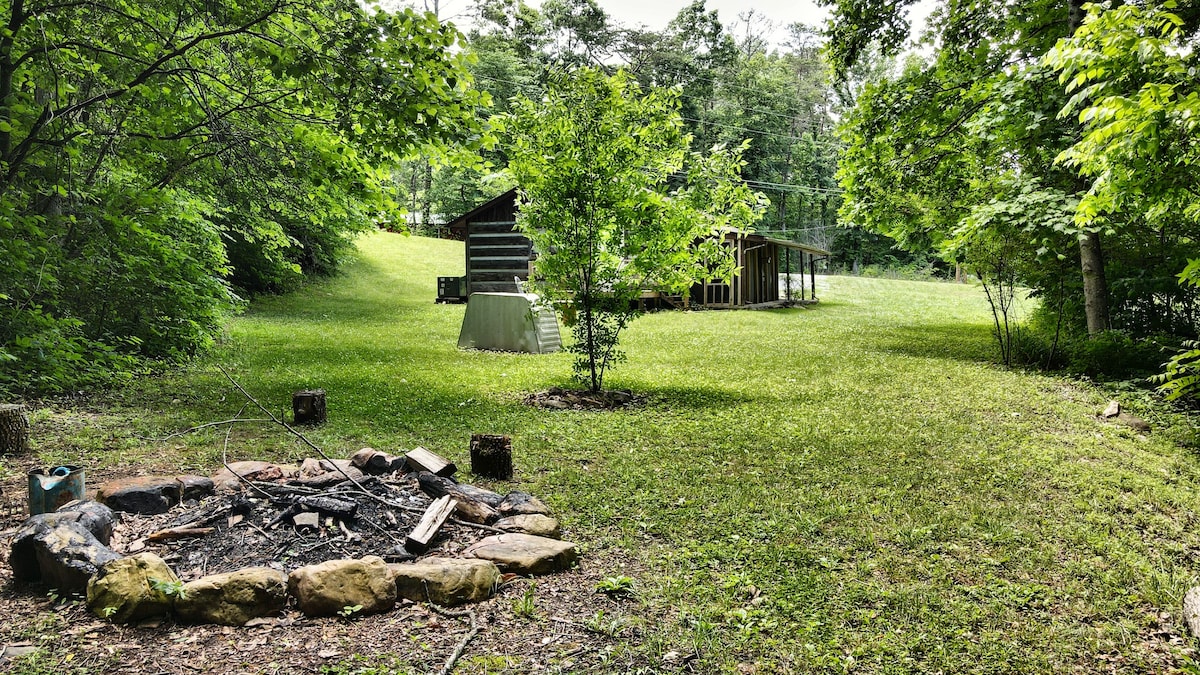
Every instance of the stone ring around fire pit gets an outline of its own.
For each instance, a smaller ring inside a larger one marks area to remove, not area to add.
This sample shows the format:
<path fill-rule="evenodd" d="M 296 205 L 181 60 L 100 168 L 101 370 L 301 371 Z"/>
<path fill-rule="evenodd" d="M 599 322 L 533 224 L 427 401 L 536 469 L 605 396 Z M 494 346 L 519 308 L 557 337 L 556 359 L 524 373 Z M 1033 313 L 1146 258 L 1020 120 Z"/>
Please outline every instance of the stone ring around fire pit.
<path fill-rule="evenodd" d="M 503 495 L 421 470 L 426 467 L 367 448 L 347 460 L 306 460 L 298 465 L 232 462 L 212 477 L 150 476 L 121 479 L 100 486 L 96 501 L 74 501 L 55 512 L 30 517 L 12 538 L 10 560 L 16 582 L 41 582 L 63 593 L 86 593 L 89 609 L 98 616 L 119 622 L 132 622 L 173 613 L 183 621 L 236 625 L 281 612 L 291 601 L 308 617 L 389 612 L 399 598 L 450 606 L 491 598 L 505 574 L 546 574 L 571 568 L 577 559 L 576 545 L 559 540 L 559 525 L 542 502 L 528 493 L 513 492 Z M 422 457 L 437 456 L 422 449 Z"/>

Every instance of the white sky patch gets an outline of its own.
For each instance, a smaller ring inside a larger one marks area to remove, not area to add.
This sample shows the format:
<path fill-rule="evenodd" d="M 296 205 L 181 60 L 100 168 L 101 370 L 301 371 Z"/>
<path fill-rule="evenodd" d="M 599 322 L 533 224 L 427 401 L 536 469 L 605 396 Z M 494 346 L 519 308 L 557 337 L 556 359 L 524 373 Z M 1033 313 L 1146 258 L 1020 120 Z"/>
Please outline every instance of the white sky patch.
<path fill-rule="evenodd" d="M 723 24 L 728 25 L 738 23 L 739 15 L 752 11 L 757 15 L 766 18 L 773 27 L 769 35 L 762 35 L 773 45 L 780 46 L 787 39 L 787 27 L 794 22 L 822 28 L 829 17 L 829 11 L 810 0 L 706 0 L 707 11 L 716 10 Z M 682 9 L 690 4 L 690 0 L 598 0 L 598 4 L 606 11 L 613 22 L 627 28 L 640 27 L 658 31 L 663 29 Z M 383 6 L 412 6 L 419 9 L 435 10 L 442 19 L 452 21 L 465 33 L 470 29 L 475 9 L 475 0 L 383 0 Z M 935 5 L 935 0 L 922 0 L 909 10 L 915 35 L 919 35 Z M 531 5 L 540 6 L 540 0 L 527 0 Z"/>

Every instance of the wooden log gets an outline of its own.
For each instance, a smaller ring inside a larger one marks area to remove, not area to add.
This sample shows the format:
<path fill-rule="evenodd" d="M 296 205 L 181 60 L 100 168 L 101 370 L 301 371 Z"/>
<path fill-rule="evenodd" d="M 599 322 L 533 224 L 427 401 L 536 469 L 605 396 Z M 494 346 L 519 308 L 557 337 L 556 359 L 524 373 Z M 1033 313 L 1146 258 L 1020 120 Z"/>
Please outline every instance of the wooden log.
<path fill-rule="evenodd" d="M 327 418 L 326 407 L 326 393 L 322 388 L 313 390 L 301 390 L 293 393 L 293 420 L 295 424 L 310 424 L 317 425 L 325 423 Z"/>
<path fill-rule="evenodd" d="M 298 504 L 310 510 L 316 511 L 323 515 L 345 520 L 351 520 L 355 517 L 358 505 L 356 501 L 329 496 L 317 495 L 307 495 L 299 498 Z"/>
<path fill-rule="evenodd" d="M 447 479 L 454 474 L 457 469 L 455 465 L 444 458 L 422 447 L 418 447 L 405 454 L 405 460 L 410 470 L 419 472 L 424 471 Z"/>
<path fill-rule="evenodd" d="M 512 478 L 513 474 L 512 447 L 511 438 L 506 435 L 473 434 L 470 443 L 471 472 L 476 475 L 496 479 L 504 480 Z"/>
<path fill-rule="evenodd" d="M 460 519 L 468 522 L 480 524 L 488 524 L 494 522 L 500 518 L 499 512 L 494 508 L 483 503 L 470 501 L 458 501 L 455 513 Z"/>
<path fill-rule="evenodd" d="M 25 412 L 25 406 L 20 404 L 0 404 L 0 455 L 13 454 L 25 452 L 28 447 L 29 422 Z"/>
<path fill-rule="evenodd" d="M 493 492 L 472 486 L 457 484 L 448 479 L 436 476 L 428 472 L 420 472 L 417 476 L 421 490 L 432 497 L 438 498 L 449 495 L 458 503 L 456 511 L 460 518 L 469 522 L 484 524 L 493 522 L 500 517 L 496 507 L 503 501 L 503 496 Z"/>
<path fill-rule="evenodd" d="M 496 509 L 504 499 L 504 496 L 492 491 L 466 484 L 459 484 L 447 478 L 439 477 L 427 472 L 418 472 L 417 477 L 421 490 L 432 497 L 439 497 L 449 493 L 456 499 L 474 501 L 486 504 Z"/>
<path fill-rule="evenodd" d="M 155 542 L 195 537 L 205 536 L 214 532 L 216 528 L 208 527 L 202 528 L 172 528 L 155 532 L 147 536 L 145 540 L 149 542 Z"/>
<path fill-rule="evenodd" d="M 447 494 L 432 503 L 426 510 L 417 526 L 406 538 L 405 547 L 409 552 L 418 553 L 424 553 L 429 547 L 430 543 L 457 505 L 457 502 Z"/>

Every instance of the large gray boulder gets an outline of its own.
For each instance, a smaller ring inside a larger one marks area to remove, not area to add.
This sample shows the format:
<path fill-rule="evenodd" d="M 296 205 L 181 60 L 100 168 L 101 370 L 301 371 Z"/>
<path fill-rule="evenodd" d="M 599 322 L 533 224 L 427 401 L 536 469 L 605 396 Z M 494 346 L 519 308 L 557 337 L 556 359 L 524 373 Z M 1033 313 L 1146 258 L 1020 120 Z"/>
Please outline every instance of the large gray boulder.
<path fill-rule="evenodd" d="M 430 602 L 445 606 L 451 606 L 488 599 L 494 594 L 501 577 L 499 569 L 490 561 L 475 559 L 455 559 L 431 557 L 415 563 L 390 565 L 395 578 L 398 596 L 417 602 Z"/>
<path fill-rule="evenodd" d="M 540 499 L 528 493 L 516 491 L 507 494 L 497 507 L 500 517 L 506 517 L 520 515 L 550 515 L 550 510 Z"/>
<path fill-rule="evenodd" d="M 578 558 L 577 548 L 574 544 L 544 537 L 515 533 L 506 533 L 485 538 L 464 550 L 464 556 L 493 561 L 502 571 L 520 574 L 544 574 L 569 569 Z"/>
<path fill-rule="evenodd" d="M 394 606 L 397 595 L 396 584 L 387 564 L 379 556 L 368 556 L 361 559 L 330 560 L 319 564 L 302 567 L 292 572 L 288 580 L 288 593 L 295 597 L 302 612 L 309 616 L 331 616 L 346 611 L 364 615 L 389 611 Z"/>
<path fill-rule="evenodd" d="M 164 561 L 153 553 L 145 552 L 106 563 L 87 586 L 87 601 L 89 609 L 97 616 L 123 623 L 167 615 L 183 587 L 176 575 Z"/>
<path fill-rule="evenodd" d="M 98 488 L 97 499 L 115 510 L 147 515 L 164 513 L 183 499 L 199 499 L 213 492 L 214 484 L 211 479 L 199 476 L 141 476 L 118 479 L 104 483 Z"/>
<path fill-rule="evenodd" d="M 284 572 L 265 567 L 250 567 L 229 573 L 209 576 L 184 584 L 182 594 L 175 600 L 175 610 L 178 616 L 184 620 L 233 626 L 241 626 L 251 619 L 278 614 L 287 604 L 288 575 Z"/>
<path fill-rule="evenodd" d="M 36 515 L 27 520 L 13 537 L 9 559 L 16 581 L 42 582 L 65 593 L 84 592 L 89 580 L 105 564 L 121 557 L 105 545 L 112 533 L 113 514 L 107 507 L 93 502 L 76 501 L 53 513 Z"/>

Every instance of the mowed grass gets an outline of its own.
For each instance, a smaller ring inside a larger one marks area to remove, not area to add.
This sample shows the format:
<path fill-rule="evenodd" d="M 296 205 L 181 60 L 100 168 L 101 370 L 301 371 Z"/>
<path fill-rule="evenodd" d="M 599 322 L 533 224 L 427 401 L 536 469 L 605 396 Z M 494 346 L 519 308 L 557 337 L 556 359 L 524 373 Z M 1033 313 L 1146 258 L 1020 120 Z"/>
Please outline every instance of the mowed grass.
<path fill-rule="evenodd" d="M 1000 369 L 991 363 L 990 317 L 980 291 L 970 286 L 837 277 L 819 279 L 819 306 L 766 312 L 663 312 L 639 318 L 623 337 L 629 360 L 611 373 L 607 384 L 649 397 L 644 407 L 616 412 L 541 411 L 522 405 L 526 394 L 569 382 L 570 357 L 459 351 L 455 345 L 464 307 L 434 305 L 436 276 L 462 274 L 462 244 L 376 233 L 361 240 L 361 253 L 341 277 L 288 296 L 260 301 L 230 324 L 228 337 L 212 359 L 179 373 L 142 381 L 101 412 L 126 421 L 125 437 L 103 457 L 86 438 L 69 450 L 86 462 L 148 462 L 212 470 L 224 452 L 224 430 L 211 430 L 156 443 L 138 439 L 236 415 L 244 402 L 213 365 L 218 362 L 273 410 L 288 407 L 292 390 L 320 386 L 328 391 L 330 422 L 310 435 L 331 453 L 345 455 L 365 445 L 391 451 L 423 445 L 467 467 L 471 432 L 504 433 L 513 436 L 518 480 L 495 489 L 525 489 L 545 498 L 584 553 L 582 562 L 628 560 L 610 574 L 634 573 L 642 602 L 629 605 L 628 628 L 615 640 L 614 673 L 635 661 L 653 671 L 931 673 L 1167 672 L 1192 666 L 1180 609 L 1183 592 L 1196 582 L 1200 467 L 1180 420 L 1127 400 L 1157 426 L 1147 437 L 1095 418 L 1108 397 L 1082 382 Z M 272 428 L 246 425 L 230 435 L 229 458 L 295 459 L 310 453 Z"/>

